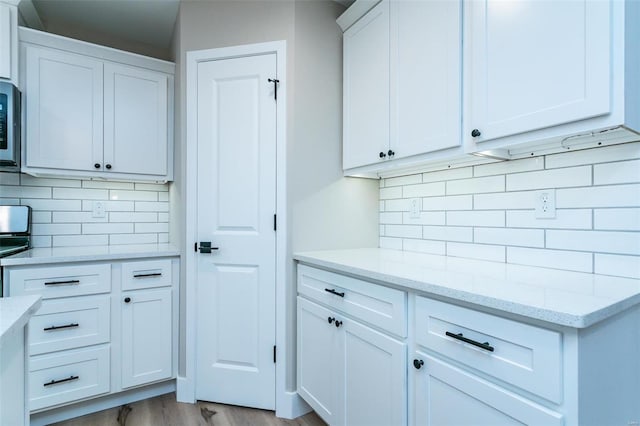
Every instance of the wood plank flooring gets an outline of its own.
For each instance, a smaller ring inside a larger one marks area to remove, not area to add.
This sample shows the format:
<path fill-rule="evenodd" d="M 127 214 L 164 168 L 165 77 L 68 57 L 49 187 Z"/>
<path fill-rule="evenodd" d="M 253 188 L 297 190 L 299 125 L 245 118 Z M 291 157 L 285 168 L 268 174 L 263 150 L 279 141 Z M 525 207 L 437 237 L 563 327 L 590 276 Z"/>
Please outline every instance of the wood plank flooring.
<path fill-rule="evenodd" d="M 212 426 L 327 426 L 314 412 L 292 420 L 276 418 L 274 412 L 249 408 L 198 401 L 195 405 L 176 402 L 175 393 L 168 394 L 95 413 L 55 424 L 55 426 Z"/>

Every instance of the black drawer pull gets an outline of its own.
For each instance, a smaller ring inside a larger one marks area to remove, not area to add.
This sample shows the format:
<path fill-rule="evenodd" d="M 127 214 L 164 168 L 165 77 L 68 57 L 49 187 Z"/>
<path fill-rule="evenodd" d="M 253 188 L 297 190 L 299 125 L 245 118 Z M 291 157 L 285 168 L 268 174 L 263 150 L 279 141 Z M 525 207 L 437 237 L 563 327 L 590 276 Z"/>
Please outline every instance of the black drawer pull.
<path fill-rule="evenodd" d="M 162 276 L 162 273 L 148 273 L 144 274 L 134 274 L 133 277 L 136 278 L 144 278 L 153 277 Z"/>
<path fill-rule="evenodd" d="M 493 347 L 487 342 L 481 343 L 477 341 L 464 337 L 462 333 L 455 334 L 448 331 L 445 334 L 448 336 L 453 338 L 464 342 L 475 346 L 488 351 L 492 352 L 494 351 L 494 347 Z"/>
<path fill-rule="evenodd" d="M 81 282 L 78 280 L 67 280 L 65 281 L 55 281 L 45 282 L 44 285 L 61 285 L 74 284 L 78 284 Z"/>
<path fill-rule="evenodd" d="M 332 289 L 324 288 L 325 291 L 338 296 L 343 297 L 345 296 L 345 293 L 343 292 L 338 292 L 334 289 Z"/>
<path fill-rule="evenodd" d="M 71 381 L 78 380 L 79 378 L 79 376 L 73 376 L 73 375 L 69 377 L 64 379 L 56 380 L 52 380 L 49 382 L 43 384 L 44 388 L 45 387 L 52 385 L 58 384 Z"/>
<path fill-rule="evenodd" d="M 52 331 L 70 328 L 74 328 L 79 326 L 79 324 L 77 323 L 69 323 L 71 324 L 60 326 L 51 326 L 43 329 L 43 331 Z"/>

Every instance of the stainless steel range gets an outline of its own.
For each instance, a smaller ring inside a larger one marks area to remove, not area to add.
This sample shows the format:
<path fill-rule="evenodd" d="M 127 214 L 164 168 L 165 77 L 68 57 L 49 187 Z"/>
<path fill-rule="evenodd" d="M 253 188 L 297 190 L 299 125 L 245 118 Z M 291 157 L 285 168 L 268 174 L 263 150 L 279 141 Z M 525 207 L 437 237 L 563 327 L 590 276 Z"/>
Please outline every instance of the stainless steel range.
<path fill-rule="evenodd" d="M 2 295 L 2 262 L 1 258 L 29 249 L 30 245 L 30 236 L 31 208 L 27 206 L 6 206 L 0 205 L 0 298 Z"/>

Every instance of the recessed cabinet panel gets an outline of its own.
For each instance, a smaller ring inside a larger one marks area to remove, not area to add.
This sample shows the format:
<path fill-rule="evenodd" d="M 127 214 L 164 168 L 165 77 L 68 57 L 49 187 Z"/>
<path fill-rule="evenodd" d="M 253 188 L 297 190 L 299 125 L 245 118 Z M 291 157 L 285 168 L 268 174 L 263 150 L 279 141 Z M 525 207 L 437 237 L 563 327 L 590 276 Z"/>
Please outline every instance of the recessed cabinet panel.
<path fill-rule="evenodd" d="M 103 118 L 102 88 L 103 84 L 103 66 L 101 62 L 92 58 L 51 49 L 45 49 L 26 45 L 26 80 L 25 84 L 26 110 L 26 164 L 31 167 L 66 169 L 80 171 L 94 169 L 94 164 L 102 164 Z"/>
<path fill-rule="evenodd" d="M 17 76 L 12 75 L 15 68 L 13 61 L 15 61 L 14 55 L 17 43 L 16 36 L 17 19 L 16 18 L 16 8 L 6 4 L 0 3 L 0 78 L 9 79 L 9 80 L 14 78 Z"/>
<path fill-rule="evenodd" d="M 344 33 L 343 89 L 344 93 L 343 118 L 343 168 L 347 169 L 374 163 L 381 161 L 380 153 L 387 155 L 389 136 L 389 2 L 383 1 L 369 12 Z"/>
<path fill-rule="evenodd" d="M 168 108 L 167 99 L 168 79 L 166 74 L 115 64 L 105 63 L 105 83 L 104 98 L 105 108 L 104 159 L 105 167 L 111 166 L 110 171 L 124 173 L 136 173 L 154 175 L 165 175 L 167 171 L 167 118 Z"/>
<path fill-rule="evenodd" d="M 496 0 L 467 2 L 467 13 L 470 31 L 468 39 L 470 51 L 468 100 L 470 104 L 470 115 L 464 137 L 471 138 L 471 130 L 476 129 L 481 133 L 472 140 L 479 142 L 575 121 L 609 113 L 611 106 L 610 85 L 611 65 L 611 3 L 607 1 L 524 1 L 508 2 Z"/>

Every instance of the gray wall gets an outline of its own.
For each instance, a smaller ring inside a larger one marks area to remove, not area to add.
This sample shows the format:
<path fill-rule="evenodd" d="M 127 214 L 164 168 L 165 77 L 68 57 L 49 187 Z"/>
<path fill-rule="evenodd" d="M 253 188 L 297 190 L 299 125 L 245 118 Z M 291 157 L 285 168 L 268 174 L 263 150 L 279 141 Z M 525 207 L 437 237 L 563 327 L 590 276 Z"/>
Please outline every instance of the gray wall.
<path fill-rule="evenodd" d="M 294 265 L 290 258 L 291 253 L 296 251 L 347 247 L 377 247 L 378 227 L 378 181 L 342 178 L 341 166 L 342 35 L 334 19 L 345 9 L 340 5 L 328 0 L 298 1 L 286 0 L 282 1 L 246 1 L 182 2 L 175 34 L 175 57 L 181 77 L 176 79 L 177 92 L 176 155 L 176 181 L 172 187 L 172 240 L 186 249 L 186 243 L 182 238 L 186 219 L 182 210 L 184 189 L 185 117 L 184 111 L 185 99 L 185 59 L 187 51 L 279 40 L 287 40 L 287 168 L 289 233 L 288 276 L 285 284 L 289 297 L 286 304 L 287 316 L 288 359 L 295 359 L 295 296 Z M 295 363 L 288 365 L 287 386 L 289 390 L 295 389 Z M 185 329 L 184 316 L 181 320 L 181 335 Z M 180 371 L 184 372 L 184 364 L 180 364 Z"/>

